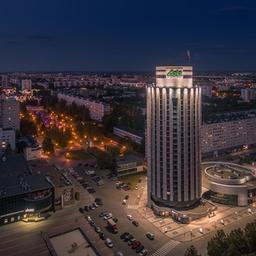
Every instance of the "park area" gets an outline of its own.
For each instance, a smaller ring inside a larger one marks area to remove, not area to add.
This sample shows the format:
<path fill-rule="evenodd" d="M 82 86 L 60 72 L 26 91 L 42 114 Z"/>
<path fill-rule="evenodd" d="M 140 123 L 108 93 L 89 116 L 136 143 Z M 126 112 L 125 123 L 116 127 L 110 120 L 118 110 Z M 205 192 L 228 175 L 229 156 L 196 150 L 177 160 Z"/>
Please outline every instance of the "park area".
<path fill-rule="evenodd" d="M 65 153 L 65 157 L 68 159 L 73 160 L 92 160 L 95 158 L 90 154 L 85 151 L 86 150 L 81 149 L 79 150 L 72 150 Z"/>

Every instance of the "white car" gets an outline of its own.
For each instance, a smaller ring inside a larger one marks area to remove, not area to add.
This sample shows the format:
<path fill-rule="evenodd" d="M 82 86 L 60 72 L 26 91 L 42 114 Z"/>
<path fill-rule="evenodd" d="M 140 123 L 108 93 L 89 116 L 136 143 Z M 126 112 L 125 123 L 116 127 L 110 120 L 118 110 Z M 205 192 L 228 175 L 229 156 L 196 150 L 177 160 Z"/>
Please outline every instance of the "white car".
<path fill-rule="evenodd" d="M 127 217 L 131 222 L 133 219 L 132 215 L 127 215 Z"/>
<path fill-rule="evenodd" d="M 112 241 L 108 238 L 106 238 L 105 243 L 110 249 L 111 247 L 112 249 L 113 245 Z"/>
<path fill-rule="evenodd" d="M 87 170 L 84 172 L 88 175 L 95 174 L 95 171 L 93 170 Z"/>
<path fill-rule="evenodd" d="M 125 198 L 122 202 L 123 205 L 126 205 L 127 201 Z"/>
<path fill-rule="evenodd" d="M 112 213 L 109 213 L 104 216 L 104 220 L 107 220 L 113 217 Z"/>

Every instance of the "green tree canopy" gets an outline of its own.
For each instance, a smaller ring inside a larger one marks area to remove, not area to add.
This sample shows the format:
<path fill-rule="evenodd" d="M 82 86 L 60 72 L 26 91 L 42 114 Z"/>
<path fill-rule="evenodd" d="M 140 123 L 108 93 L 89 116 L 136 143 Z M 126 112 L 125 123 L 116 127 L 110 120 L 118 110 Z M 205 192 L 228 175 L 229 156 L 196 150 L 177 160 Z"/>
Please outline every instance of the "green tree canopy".
<path fill-rule="evenodd" d="M 43 141 L 42 146 L 44 152 L 48 152 L 53 153 L 54 151 L 54 146 L 52 142 L 51 138 L 47 137 L 45 137 Z"/>
<path fill-rule="evenodd" d="M 186 251 L 184 256 L 200 256 L 200 254 L 198 254 L 198 252 L 196 248 L 192 245 L 186 250 Z"/>

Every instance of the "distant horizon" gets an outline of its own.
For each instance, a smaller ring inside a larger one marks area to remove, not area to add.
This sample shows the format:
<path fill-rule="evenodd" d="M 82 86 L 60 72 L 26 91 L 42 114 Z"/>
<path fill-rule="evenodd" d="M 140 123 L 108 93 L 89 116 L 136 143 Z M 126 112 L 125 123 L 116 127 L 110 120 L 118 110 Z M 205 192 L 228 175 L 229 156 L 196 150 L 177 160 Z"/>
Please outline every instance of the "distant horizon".
<path fill-rule="evenodd" d="M 30 70 L 24 71 L 26 70 L 6 71 L 0 71 L 0 75 L 18 73 L 26 73 L 30 74 L 43 73 L 53 73 L 51 74 L 60 73 L 73 73 L 102 74 L 151 74 L 155 75 L 155 69 L 153 70 L 140 70 L 136 71 L 122 70 L 102 71 L 102 70 L 97 71 L 89 70 L 43 70 Z M 214 73 L 218 74 L 231 73 L 256 73 L 256 70 L 227 70 L 223 71 L 211 70 L 195 70 L 194 68 L 193 73 L 195 75 L 203 73 Z"/>

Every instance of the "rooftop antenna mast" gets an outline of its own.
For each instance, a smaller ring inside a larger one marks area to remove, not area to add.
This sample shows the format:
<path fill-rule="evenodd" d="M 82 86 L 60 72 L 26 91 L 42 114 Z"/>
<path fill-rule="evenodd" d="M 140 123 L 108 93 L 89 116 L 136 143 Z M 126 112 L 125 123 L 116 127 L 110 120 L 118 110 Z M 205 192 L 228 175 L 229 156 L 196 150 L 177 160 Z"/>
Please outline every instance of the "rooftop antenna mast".
<path fill-rule="evenodd" d="M 187 55 L 188 64 L 190 65 L 191 63 L 191 53 L 189 49 L 188 48 L 187 52 L 186 56 Z"/>

